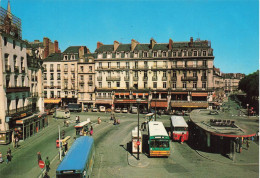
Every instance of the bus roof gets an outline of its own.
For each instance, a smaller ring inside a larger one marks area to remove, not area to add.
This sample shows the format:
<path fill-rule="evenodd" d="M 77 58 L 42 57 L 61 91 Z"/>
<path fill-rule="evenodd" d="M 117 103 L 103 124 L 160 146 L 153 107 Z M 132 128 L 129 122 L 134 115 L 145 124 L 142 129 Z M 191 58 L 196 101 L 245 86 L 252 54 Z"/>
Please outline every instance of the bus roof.
<path fill-rule="evenodd" d="M 188 127 L 187 123 L 186 122 L 182 116 L 177 116 L 173 115 L 175 116 L 171 116 L 171 123 L 173 127 Z"/>
<path fill-rule="evenodd" d="M 87 136 L 83 136 L 79 138 L 75 140 L 75 141 L 69 150 L 67 154 L 59 165 L 56 171 L 64 171 L 75 170 L 79 170 L 83 171 L 86 165 L 85 165 L 87 161 L 88 157 L 94 142 L 94 139 L 91 137 Z"/>
<path fill-rule="evenodd" d="M 88 117 L 87 121 L 80 122 L 80 123 L 73 127 L 77 128 L 82 127 L 86 125 L 91 122 L 89 118 Z"/>
<path fill-rule="evenodd" d="M 164 126 L 162 122 L 155 121 L 151 121 L 148 123 L 149 131 L 150 136 L 168 136 L 168 135 Z"/>

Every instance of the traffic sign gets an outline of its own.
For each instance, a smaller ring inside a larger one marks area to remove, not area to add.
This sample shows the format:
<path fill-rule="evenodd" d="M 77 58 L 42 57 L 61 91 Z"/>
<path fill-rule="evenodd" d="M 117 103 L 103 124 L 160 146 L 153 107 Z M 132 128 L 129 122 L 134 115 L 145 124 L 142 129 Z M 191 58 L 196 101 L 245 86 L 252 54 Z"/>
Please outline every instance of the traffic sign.
<path fill-rule="evenodd" d="M 45 166 L 45 165 L 44 161 L 40 160 L 38 164 L 41 169 L 42 167 L 42 170 Z"/>
<path fill-rule="evenodd" d="M 140 141 L 137 141 L 137 145 L 140 145 Z"/>

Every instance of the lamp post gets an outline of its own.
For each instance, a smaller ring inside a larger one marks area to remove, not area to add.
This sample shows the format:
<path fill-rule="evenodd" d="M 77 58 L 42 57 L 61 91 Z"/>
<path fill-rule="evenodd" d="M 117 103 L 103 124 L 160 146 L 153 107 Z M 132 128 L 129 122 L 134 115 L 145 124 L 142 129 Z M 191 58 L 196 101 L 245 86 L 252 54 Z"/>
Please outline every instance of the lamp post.
<path fill-rule="evenodd" d="M 138 148 L 137 155 L 137 160 L 141 160 L 139 158 L 139 142 L 140 144 L 139 135 L 139 104 L 141 100 L 139 97 L 136 101 L 138 104 L 138 134 L 137 137 L 138 135 L 137 143 L 138 143 L 137 147 L 138 145 L 137 150 Z"/>
<path fill-rule="evenodd" d="M 249 119 L 249 104 L 247 104 L 247 107 L 248 117 Z"/>
<path fill-rule="evenodd" d="M 156 120 L 156 111 L 157 113 L 156 108 L 156 91 L 154 91 L 155 101 L 155 122 Z"/>

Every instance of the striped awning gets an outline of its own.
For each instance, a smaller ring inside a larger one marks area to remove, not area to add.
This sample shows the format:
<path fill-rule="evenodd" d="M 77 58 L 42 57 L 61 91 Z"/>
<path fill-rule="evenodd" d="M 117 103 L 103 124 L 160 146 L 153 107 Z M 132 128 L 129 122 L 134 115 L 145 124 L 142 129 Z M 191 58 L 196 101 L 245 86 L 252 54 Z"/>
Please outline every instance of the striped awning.
<path fill-rule="evenodd" d="M 61 98 L 57 98 L 59 99 L 44 99 L 44 103 L 51 104 L 57 104 L 61 102 Z"/>
<path fill-rule="evenodd" d="M 206 108 L 208 107 L 208 103 L 204 102 L 206 103 L 202 103 L 188 102 L 172 102 L 171 105 L 171 107 L 176 107 L 191 108 Z"/>
<path fill-rule="evenodd" d="M 151 107 L 160 107 L 167 108 L 168 106 L 168 102 L 166 101 L 152 101 L 151 103 Z"/>
<path fill-rule="evenodd" d="M 208 96 L 208 93 L 192 93 L 191 95 L 193 96 L 206 97 Z"/>

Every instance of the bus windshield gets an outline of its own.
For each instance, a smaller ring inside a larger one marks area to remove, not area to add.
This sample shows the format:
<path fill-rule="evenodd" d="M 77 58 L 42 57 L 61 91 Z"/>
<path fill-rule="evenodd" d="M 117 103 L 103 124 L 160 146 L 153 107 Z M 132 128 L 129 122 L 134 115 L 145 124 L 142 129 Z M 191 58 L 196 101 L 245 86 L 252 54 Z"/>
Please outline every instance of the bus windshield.
<path fill-rule="evenodd" d="M 150 142 L 150 146 L 154 148 L 169 148 L 169 141 L 167 140 L 151 140 Z"/>
<path fill-rule="evenodd" d="M 174 131 L 187 131 L 187 127 L 176 127 L 175 126 Z"/>

